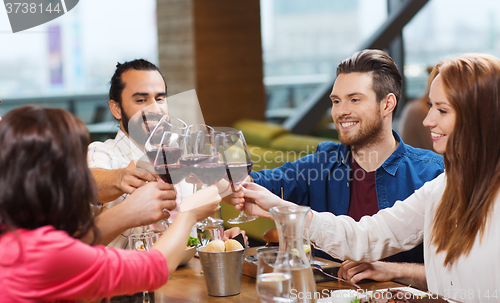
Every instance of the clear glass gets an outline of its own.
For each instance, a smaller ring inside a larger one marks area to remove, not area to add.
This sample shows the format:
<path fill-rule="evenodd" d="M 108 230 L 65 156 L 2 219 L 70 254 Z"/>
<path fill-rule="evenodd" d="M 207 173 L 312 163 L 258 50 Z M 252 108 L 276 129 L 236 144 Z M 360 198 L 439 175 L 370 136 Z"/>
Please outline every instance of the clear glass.
<path fill-rule="evenodd" d="M 187 182 L 194 184 L 193 192 L 214 184 L 223 179 L 225 175 L 225 165 L 218 153 L 214 128 L 204 124 L 195 124 L 188 127 L 186 134 L 186 138 L 182 149 L 182 155 L 179 161 L 187 173 Z M 196 225 L 201 225 L 206 229 L 212 230 L 212 233 L 223 226 L 223 220 L 210 216 Z"/>
<path fill-rule="evenodd" d="M 197 237 L 200 242 L 201 246 L 203 246 L 207 245 L 210 241 L 217 240 L 223 240 L 224 234 L 224 228 L 222 223 L 218 226 L 214 226 L 213 223 L 209 224 L 207 224 L 203 222 L 198 222 L 196 225 Z M 214 219 L 216 218 L 211 218 Z"/>
<path fill-rule="evenodd" d="M 270 303 L 275 302 L 279 299 L 289 299 L 291 294 L 291 278 L 292 278 L 289 253 L 275 250 L 258 252 L 257 257 L 257 279 L 256 288 L 260 299 L 262 303 Z"/>
<path fill-rule="evenodd" d="M 153 233 L 147 232 L 143 232 L 141 233 L 135 233 L 130 235 L 129 237 L 129 241 L 131 245 L 130 247 L 134 250 L 141 251 L 149 251 L 153 245 Z M 143 303 L 148 303 L 152 302 L 151 297 L 154 297 L 154 293 L 150 293 L 147 291 L 143 291 Z"/>
<path fill-rule="evenodd" d="M 150 132 L 144 146 L 146 154 L 151 163 L 155 166 L 166 165 L 176 164 L 181 155 L 181 148 L 183 144 L 184 136 L 188 126 L 181 120 L 172 116 L 164 115 L 151 132 L 149 127 L 146 128 Z M 142 111 L 142 117 L 146 126 L 148 126 L 148 116 Z"/>
<path fill-rule="evenodd" d="M 233 191 L 234 193 L 236 187 L 246 178 L 252 169 L 253 163 L 243 133 L 240 131 L 228 131 L 222 133 L 222 141 L 223 143 L 221 147 L 223 150 L 224 160 L 226 164 L 227 178 L 231 185 Z M 258 218 L 257 216 L 249 215 L 245 214 L 244 210 L 241 210 L 238 217 L 230 219 L 227 222 L 231 224 L 239 224 L 252 221 Z"/>
<path fill-rule="evenodd" d="M 149 134 L 144 146 L 145 153 L 153 166 L 156 173 L 165 183 L 176 184 L 180 182 L 186 177 L 186 173 L 178 162 L 182 154 L 182 147 L 184 143 L 187 126 L 185 122 L 173 116 L 164 115 Z M 145 124 L 148 125 L 148 118 L 143 110 L 142 115 Z M 168 225 L 168 221 L 162 220 L 161 223 Z M 142 229 L 147 231 L 147 228 Z"/>
<path fill-rule="evenodd" d="M 146 232 L 152 236 L 152 240 L 153 244 L 155 243 L 168 228 L 170 223 L 166 220 L 161 220 L 159 222 L 147 225 L 146 230 Z"/>
<path fill-rule="evenodd" d="M 292 280 L 292 289 L 305 295 L 298 299 L 298 303 L 314 302 L 314 294 L 316 291 L 316 285 L 310 262 L 304 249 L 306 242 L 304 237 L 305 219 L 311 208 L 303 206 L 283 206 L 279 207 L 273 207 L 269 210 L 275 221 L 279 236 L 279 251 L 290 253 L 290 261 Z"/>
<path fill-rule="evenodd" d="M 129 236 L 130 247 L 134 250 L 143 251 L 148 251 L 153 245 L 153 240 L 152 233 L 146 232 L 142 232 L 140 233 L 134 233 Z"/>

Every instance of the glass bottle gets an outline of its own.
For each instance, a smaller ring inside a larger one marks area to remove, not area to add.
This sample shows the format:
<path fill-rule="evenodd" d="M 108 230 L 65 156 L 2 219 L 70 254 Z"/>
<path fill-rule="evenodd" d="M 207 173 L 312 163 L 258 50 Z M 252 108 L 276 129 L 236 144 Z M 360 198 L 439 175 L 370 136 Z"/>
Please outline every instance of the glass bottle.
<path fill-rule="evenodd" d="M 305 241 L 303 233 L 304 233 L 306 217 L 310 210 L 310 207 L 300 206 L 282 206 L 278 207 L 273 207 L 269 210 L 275 221 L 279 237 L 279 250 L 284 251 L 289 253 L 292 276 L 292 284 L 291 297 L 295 299 L 300 303 L 306 303 L 315 302 L 316 285 L 310 262 L 306 255 L 304 247 Z"/>

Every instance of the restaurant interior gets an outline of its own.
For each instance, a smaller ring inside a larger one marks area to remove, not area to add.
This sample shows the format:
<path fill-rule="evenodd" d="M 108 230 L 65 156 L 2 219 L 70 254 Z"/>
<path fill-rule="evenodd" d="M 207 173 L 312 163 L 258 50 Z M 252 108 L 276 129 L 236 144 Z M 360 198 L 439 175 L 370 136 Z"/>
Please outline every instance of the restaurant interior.
<path fill-rule="evenodd" d="M 168 113 L 201 111 L 204 124 L 216 127 L 229 127 L 242 131 L 250 152 L 254 171 L 275 168 L 314 152 L 318 144 L 325 141 L 340 142 L 331 114 L 332 104 L 330 96 L 336 77 L 335 71 L 339 62 L 357 51 L 368 49 L 383 50 L 392 57 L 403 77 L 402 94 L 393 124 L 405 143 L 432 150 L 432 140 L 418 141 L 416 135 L 427 130 L 420 126 L 404 126 L 417 113 L 411 113 L 410 106 L 427 94 L 429 70 L 440 60 L 465 53 L 486 53 L 500 57 L 500 3 L 496 0 L 164 0 L 106 0 L 106 5 L 97 0 L 84 0 L 61 16 L 44 24 L 13 34 L 5 12 L 0 27 L 0 116 L 5 116 L 9 111 L 28 105 L 65 109 L 85 122 L 92 142 L 114 138 L 120 125 L 109 109 L 108 89 L 116 63 L 143 58 L 159 66 L 167 86 L 167 98 L 195 89 L 198 104 L 192 106 L 173 102 L 168 104 Z M 272 247 L 274 240 L 266 239 L 264 235 L 277 226 L 275 220 L 260 218 L 254 221 L 236 225 L 248 235 L 247 257 L 236 275 L 237 293 L 226 293 L 231 285 L 209 285 L 207 276 L 211 269 L 206 265 L 225 261 L 206 258 L 194 251 L 170 276 L 168 282 L 147 298 L 151 302 L 260 302 L 256 286 L 258 249 Z M 408 286 L 394 281 L 361 280 L 358 285 L 326 276 L 337 275 L 339 260 L 318 254 L 315 261 L 327 274 L 314 270 L 315 290 L 318 296 L 312 300 L 301 298 L 276 300 L 271 302 L 354 302 L 352 293 L 391 288 L 402 289 Z M 234 206 L 222 202 L 220 214 L 224 222 L 239 215 Z M 146 291 L 132 296 L 117 297 L 110 302 L 143 302 Z M 306 242 L 304 251 L 314 257 L 314 248 Z M 215 286 L 225 288 L 220 294 L 214 293 Z M 236 226 L 225 222 L 225 229 Z"/>

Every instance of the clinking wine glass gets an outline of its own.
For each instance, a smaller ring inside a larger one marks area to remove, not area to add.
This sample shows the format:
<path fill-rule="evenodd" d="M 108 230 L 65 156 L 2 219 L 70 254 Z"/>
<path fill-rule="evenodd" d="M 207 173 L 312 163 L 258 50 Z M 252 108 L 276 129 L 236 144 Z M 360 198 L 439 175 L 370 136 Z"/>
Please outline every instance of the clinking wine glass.
<path fill-rule="evenodd" d="M 175 184 L 179 183 L 185 176 L 178 161 L 182 153 L 182 147 L 184 143 L 185 134 L 187 127 L 186 123 L 179 119 L 171 116 L 164 115 L 149 136 L 145 144 L 145 151 L 151 163 L 154 165 L 155 171 L 165 183 Z"/>
<path fill-rule="evenodd" d="M 225 131 L 222 136 L 224 144 L 223 152 L 226 168 L 228 181 L 230 182 L 233 192 L 235 192 L 235 188 L 246 178 L 251 171 L 253 164 L 243 133 L 240 131 Z M 259 217 L 251 215 L 246 215 L 243 209 L 240 212 L 238 217 L 230 219 L 227 222 L 231 224 L 239 224 L 253 221 Z"/>
<path fill-rule="evenodd" d="M 187 124 L 176 117 L 164 115 L 149 136 L 145 144 L 145 151 L 150 161 L 153 165 L 156 173 L 165 183 L 176 184 L 183 180 L 186 176 L 186 172 L 182 168 L 178 161 L 182 154 L 182 147 L 184 143 L 186 128 L 187 130 Z"/>
<path fill-rule="evenodd" d="M 190 125 L 186 134 L 186 138 L 184 143 L 183 154 L 179 162 L 190 172 L 188 181 L 194 184 L 194 192 L 200 187 L 203 188 L 214 184 L 224 178 L 225 174 L 225 166 L 219 153 L 217 147 L 218 137 L 210 126 L 202 124 Z M 219 229 L 223 230 L 222 225 L 224 221 L 218 218 L 209 217 L 198 224 L 197 228 L 201 227 L 204 229 L 214 230 Z"/>

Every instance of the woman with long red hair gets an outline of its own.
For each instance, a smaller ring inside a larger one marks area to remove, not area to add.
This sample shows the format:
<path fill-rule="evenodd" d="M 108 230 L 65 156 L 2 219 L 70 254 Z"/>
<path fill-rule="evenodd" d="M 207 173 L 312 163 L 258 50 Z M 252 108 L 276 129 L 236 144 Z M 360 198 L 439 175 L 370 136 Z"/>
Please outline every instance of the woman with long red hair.
<path fill-rule="evenodd" d="M 309 237 L 316 246 L 338 258 L 359 261 L 375 261 L 412 248 L 423 242 L 425 270 L 429 291 L 464 302 L 498 302 L 500 297 L 500 142 L 498 133 L 500 112 L 500 59 L 485 54 L 468 54 L 455 59 L 442 61 L 436 65 L 429 78 L 431 108 L 423 124 L 431 128 L 434 149 L 444 155 L 445 173 L 427 183 L 404 201 L 399 201 L 391 208 L 382 210 L 373 216 L 365 216 L 358 223 L 349 217 L 311 211 L 308 217 Z M 255 184 L 245 184 L 239 195 L 246 200 L 245 211 L 265 217 L 270 217 L 268 211 L 270 207 L 278 205 L 297 206 L 293 203 L 282 200 Z M 233 198 L 233 203 L 242 202 Z"/>

